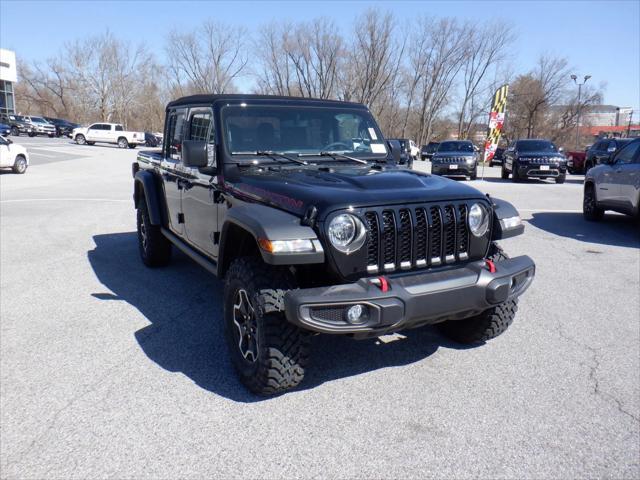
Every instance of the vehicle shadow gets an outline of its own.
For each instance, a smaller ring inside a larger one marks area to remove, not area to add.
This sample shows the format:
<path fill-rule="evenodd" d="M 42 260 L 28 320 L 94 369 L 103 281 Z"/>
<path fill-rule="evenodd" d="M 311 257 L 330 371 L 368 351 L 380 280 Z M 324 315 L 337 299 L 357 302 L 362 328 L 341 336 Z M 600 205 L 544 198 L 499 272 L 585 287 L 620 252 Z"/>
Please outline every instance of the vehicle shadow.
<path fill-rule="evenodd" d="M 582 213 L 562 212 L 541 212 L 532 214 L 532 218 L 528 220 L 531 225 L 557 235 L 582 241 L 588 243 L 616 246 L 640 248 L 640 231 L 638 220 L 629 216 L 610 213 L 605 214 L 603 220 L 598 222 L 589 222 L 584 219 Z"/>
<path fill-rule="evenodd" d="M 222 309 L 222 297 L 223 283 L 199 267 L 185 255 L 174 250 L 174 257 L 169 267 L 158 269 L 149 269 L 142 264 L 138 256 L 136 232 L 94 235 L 95 248 L 88 252 L 88 259 L 98 279 L 108 291 L 96 292 L 92 296 L 105 302 L 124 301 L 136 308 L 150 323 L 134 333 L 135 339 L 148 358 L 167 371 L 183 373 L 201 388 L 238 402 L 254 402 L 266 399 L 250 393 L 239 383 L 229 360 L 223 334 Z M 312 362 L 301 388 L 308 389 L 336 379 L 357 375 L 383 368 L 405 365 L 420 361 L 430 356 L 441 346 L 454 349 L 469 348 L 449 341 L 438 334 L 433 327 L 404 331 L 398 338 L 371 339 L 358 341 L 340 336 L 319 335 L 312 338 Z"/>

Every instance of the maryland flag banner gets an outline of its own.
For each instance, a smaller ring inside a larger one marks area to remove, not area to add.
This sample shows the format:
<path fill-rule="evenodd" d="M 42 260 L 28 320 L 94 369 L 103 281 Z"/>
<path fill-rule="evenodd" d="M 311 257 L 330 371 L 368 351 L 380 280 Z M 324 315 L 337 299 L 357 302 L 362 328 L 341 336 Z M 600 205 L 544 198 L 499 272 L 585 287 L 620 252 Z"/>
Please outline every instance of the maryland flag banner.
<path fill-rule="evenodd" d="M 489 121 L 487 139 L 485 143 L 484 162 L 490 162 L 494 156 L 497 148 L 501 133 L 504 124 L 506 105 L 509 85 L 505 84 L 496 91 L 493 98 Z"/>

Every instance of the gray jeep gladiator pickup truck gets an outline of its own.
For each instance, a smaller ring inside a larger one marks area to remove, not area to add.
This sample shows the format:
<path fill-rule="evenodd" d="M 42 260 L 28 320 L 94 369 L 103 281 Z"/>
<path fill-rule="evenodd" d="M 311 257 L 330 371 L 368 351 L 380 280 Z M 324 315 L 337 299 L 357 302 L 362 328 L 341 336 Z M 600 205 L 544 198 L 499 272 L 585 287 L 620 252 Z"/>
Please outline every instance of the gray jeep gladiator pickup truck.
<path fill-rule="evenodd" d="M 517 210 L 510 203 L 489 197 L 467 185 L 397 166 L 400 154 L 398 142 L 386 142 L 368 109 L 361 104 L 313 99 L 247 95 L 195 95 L 168 103 L 162 150 L 140 152 L 132 168 L 140 256 L 147 267 L 167 266 L 175 246 L 203 267 L 225 280 L 223 314 L 229 353 L 240 380 L 250 391 L 265 395 L 283 392 L 301 383 L 307 366 L 309 343 L 314 334 L 338 334 L 365 338 L 436 323 L 444 334 L 458 342 L 481 343 L 502 333 L 513 322 L 519 296 L 531 285 L 535 271 L 534 262 L 527 256 L 509 258 L 495 242 L 524 232 Z"/>

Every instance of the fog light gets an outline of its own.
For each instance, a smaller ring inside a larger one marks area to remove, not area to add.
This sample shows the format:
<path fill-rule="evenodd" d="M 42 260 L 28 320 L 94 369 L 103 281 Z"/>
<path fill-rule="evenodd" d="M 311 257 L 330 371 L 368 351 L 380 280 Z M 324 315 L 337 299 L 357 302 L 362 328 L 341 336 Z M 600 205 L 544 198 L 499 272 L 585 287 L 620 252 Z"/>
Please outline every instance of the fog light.
<path fill-rule="evenodd" d="M 362 305 L 358 304 L 350 307 L 347 311 L 347 319 L 349 323 L 357 323 L 363 320 L 363 316 L 365 312 L 365 308 Z"/>

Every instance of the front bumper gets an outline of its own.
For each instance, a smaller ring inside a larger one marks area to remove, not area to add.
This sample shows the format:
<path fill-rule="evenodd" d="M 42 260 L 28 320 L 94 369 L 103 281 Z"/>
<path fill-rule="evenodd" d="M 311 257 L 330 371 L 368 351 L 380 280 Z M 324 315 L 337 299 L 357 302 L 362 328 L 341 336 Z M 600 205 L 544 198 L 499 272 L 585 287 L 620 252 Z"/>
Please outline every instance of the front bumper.
<path fill-rule="evenodd" d="M 566 174 L 567 168 L 566 164 L 550 164 L 546 165 L 534 164 L 526 164 L 517 166 L 519 176 L 524 177 L 549 178 L 554 178 Z"/>
<path fill-rule="evenodd" d="M 285 313 L 288 321 L 302 328 L 320 333 L 352 334 L 365 337 L 441 322 L 450 319 L 461 319 L 476 315 L 492 307 L 521 295 L 530 286 L 535 274 L 535 263 L 527 255 L 495 263 L 495 272 L 490 272 L 484 261 L 477 261 L 455 269 L 407 275 L 386 277 L 389 288 L 386 292 L 381 288 L 379 277 L 363 278 L 356 283 L 316 288 L 292 290 L 285 295 Z M 352 305 L 362 305 L 365 313 L 358 322 L 349 323 L 346 313 Z"/>
<path fill-rule="evenodd" d="M 469 176 L 473 174 L 477 167 L 476 163 L 469 163 L 441 164 L 433 163 L 432 161 L 432 172 L 439 175 L 460 176 Z"/>

